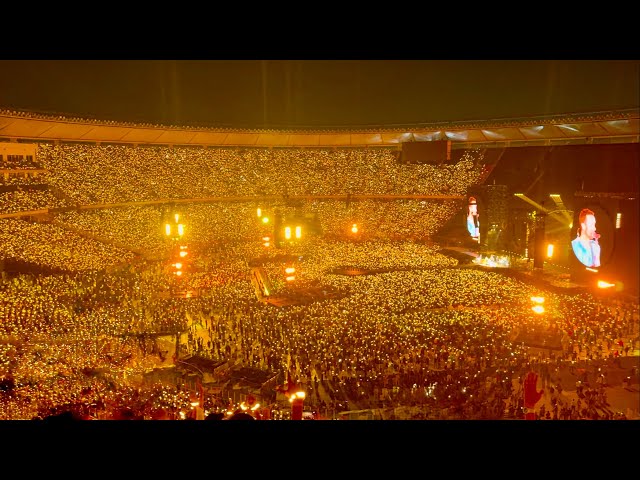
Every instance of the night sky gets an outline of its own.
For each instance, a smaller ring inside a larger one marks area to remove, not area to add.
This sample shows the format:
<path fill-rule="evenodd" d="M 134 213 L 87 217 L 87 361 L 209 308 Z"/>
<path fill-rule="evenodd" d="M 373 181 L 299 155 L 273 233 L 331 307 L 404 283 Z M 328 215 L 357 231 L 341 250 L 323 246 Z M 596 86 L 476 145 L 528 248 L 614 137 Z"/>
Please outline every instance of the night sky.
<path fill-rule="evenodd" d="M 640 61 L 627 60 L 254 60 L 0 60 L 0 108 L 25 110 L 101 119 L 163 124 L 258 128 L 388 125 L 489 119 L 635 108 L 640 106 Z"/>

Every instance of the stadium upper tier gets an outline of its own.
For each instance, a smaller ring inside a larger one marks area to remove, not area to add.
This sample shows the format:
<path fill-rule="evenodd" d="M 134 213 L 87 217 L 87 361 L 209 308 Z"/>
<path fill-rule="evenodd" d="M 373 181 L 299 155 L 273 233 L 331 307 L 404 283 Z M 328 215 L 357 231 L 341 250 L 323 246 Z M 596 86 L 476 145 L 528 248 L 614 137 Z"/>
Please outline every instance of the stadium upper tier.
<path fill-rule="evenodd" d="M 467 188 L 479 180 L 482 168 L 482 153 L 468 150 L 456 163 L 437 165 L 423 164 L 405 165 L 399 163 L 393 149 L 341 148 L 333 150 L 315 148 L 261 149 L 196 148 L 156 146 L 140 148 L 114 145 L 40 144 L 37 153 L 38 160 L 46 170 L 46 183 L 64 193 L 72 202 L 82 205 L 181 199 L 204 199 L 214 197 L 258 197 L 275 195 L 308 196 L 357 194 L 394 195 L 412 194 L 458 196 L 466 194 Z"/>
<path fill-rule="evenodd" d="M 453 149 L 486 148 L 498 148 L 524 146 L 635 143 L 640 142 L 640 110 L 635 109 L 531 117 L 509 118 L 407 125 L 357 126 L 348 129 L 339 128 L 274 130 L 216 128 L 132 123 L 100 120 L 27 112 L 0 110 L 0 141 L 40 142 L 47 141 L 101 143 L 123 143 L 137 145 L 169 145 L 251 147 L 290 147 L 401 146 L 404 142 L 449 140 Z"/>

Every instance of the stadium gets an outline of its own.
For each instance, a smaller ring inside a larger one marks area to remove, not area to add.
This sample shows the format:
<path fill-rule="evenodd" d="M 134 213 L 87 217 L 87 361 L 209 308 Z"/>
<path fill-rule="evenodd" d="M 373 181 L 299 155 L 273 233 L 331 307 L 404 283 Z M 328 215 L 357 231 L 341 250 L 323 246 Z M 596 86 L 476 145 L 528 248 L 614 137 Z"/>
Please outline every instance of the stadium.
<path fill-rule="evenodd" d="M 501 117 L 367 125 L 245 127 L 101 119 L 96 112 L 55 113 L 0 105 L 0 418 L 4 420 L 58 419 L 130 420 L 586 420 L 640 419 L 638 366 L 640 355 L 638 294 L 640 119 L 636 97 L 624 108 Z M 580 244 L 589 247 L 589 259 L 581 254 Z"/>

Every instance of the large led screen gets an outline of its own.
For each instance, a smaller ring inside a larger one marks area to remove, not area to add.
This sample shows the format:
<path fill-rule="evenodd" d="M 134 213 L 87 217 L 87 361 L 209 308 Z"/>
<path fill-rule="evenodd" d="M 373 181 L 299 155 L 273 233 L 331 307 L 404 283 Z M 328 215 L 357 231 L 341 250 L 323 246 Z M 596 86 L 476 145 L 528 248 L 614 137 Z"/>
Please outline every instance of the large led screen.
<path fill-rule="evenodd" d="M 611 257 L 614 246 L 614 225 L 611 216 L 599 203 L 584 203 L 575 210 L 573 224 L 571 231 L 571 255 L 585 268 L 597 269 L 606 265 Z"/>
<path fill-rule="evenodd" d="M 479 243 L 480 241 L 480 228 L 478 207 L 476 197 L 470 196 L 468 200 L 467 214 L 466 219 L 466 223 L 467 229 L 470 235 L 473 240 Z"/>

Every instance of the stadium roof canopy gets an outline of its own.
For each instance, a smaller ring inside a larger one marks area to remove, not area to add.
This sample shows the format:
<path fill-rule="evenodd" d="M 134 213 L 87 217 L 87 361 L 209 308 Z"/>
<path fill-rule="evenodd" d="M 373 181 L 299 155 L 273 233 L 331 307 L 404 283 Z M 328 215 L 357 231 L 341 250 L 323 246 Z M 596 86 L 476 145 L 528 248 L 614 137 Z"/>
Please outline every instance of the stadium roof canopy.
<path fill-rule="evenodd" d="M 275 130 L 212 128 L 118 122 L 49 115 L 20 111 L 0 110 L 0 141 L 27 142 L 72 142 L 212 147 L 359 147 L 401 147 L 403 142 L 450 140 L 452 149 L 563 145 L 632 143 L 640 143 L 640 109 L 626 109 L 591 113 L 570 113 L 561 115 L 497 119 L 412 125 L 374 126 L 332 129 L 328 128 L 309 130 Z"/>

